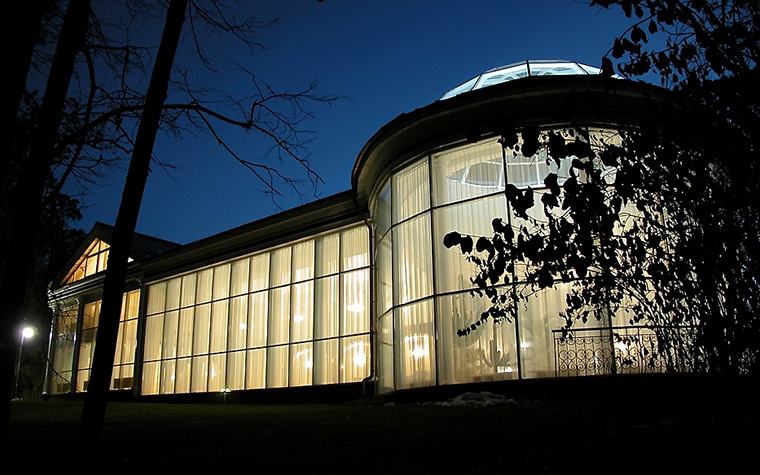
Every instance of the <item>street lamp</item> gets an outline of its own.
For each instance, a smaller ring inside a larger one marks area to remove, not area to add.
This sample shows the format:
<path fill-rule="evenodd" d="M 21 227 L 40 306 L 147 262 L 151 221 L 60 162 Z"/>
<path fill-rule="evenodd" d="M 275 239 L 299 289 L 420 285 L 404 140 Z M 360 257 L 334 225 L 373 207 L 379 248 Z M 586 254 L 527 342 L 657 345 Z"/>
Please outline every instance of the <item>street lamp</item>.
<path fill-rule="evenodd" d="M 35 328 L 28 326 L 23 328 L 21 335 L 17 365 L 15 377 L 14 392 L 14 398 L 18 397 L 18 387 L 20 376 L 20 370 L 22 354 L 23 346 L 25 340 L 30 338 L 35 335 Z"/>

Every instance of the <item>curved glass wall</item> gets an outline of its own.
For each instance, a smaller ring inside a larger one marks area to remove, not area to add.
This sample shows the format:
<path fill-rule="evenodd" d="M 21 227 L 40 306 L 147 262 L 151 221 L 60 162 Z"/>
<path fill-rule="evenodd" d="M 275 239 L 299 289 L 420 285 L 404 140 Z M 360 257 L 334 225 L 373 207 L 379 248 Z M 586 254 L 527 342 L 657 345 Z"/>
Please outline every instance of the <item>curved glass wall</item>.
<path fill-rule="evenodd" d="M 427 155 L 393 173 L 373 198 L 371 208 L 376 224 L 375 250 L 378 380 L 380 392 L 424 386 L 551 376 L 556 375 L 552 331 L 560 328 L 563 322 L 557 315 L 563 308 L 569 284 L 557 283 L 554 288 L 540 292 L 519 310 L 518 322 L 494 324 L 491 320 L 465 337 L 458 337 L 457 331 L 475 322 L 491 303 L 485 298 L 472 297 L 469 292 L 473 287 L 470 279 L 477 270 L 457 249 L 446 249 L 443 245 L 444 235 L 453 230 L 475 236 L 491 236 L 493 217 L 500 217 L 514 226 L 520 226 L 519 219 L 512 215 L 504 192 L 506 183 L 533 188 L 539 194 L 544 187 L 543 178 L 551 171 L 566 179 L 570 160 L 563 160 L 561 169 L 538 154 L 530 158 L 508 154 L 495 139 Z M 519 266 L 515 266 L 516 292 L 521 291 Z M 541 206 L 532 209 L 538 219 L 543 219 Z"/>
<path fill-rule="evenodd" d="M 237 390 L 357 382 L 370 375 L 369 274 L 369 238 L 366 226 L 357 226 L 269 251 L 254 254 L 149 285 L 142 387 L 142 394 L 165 394 Z"/>

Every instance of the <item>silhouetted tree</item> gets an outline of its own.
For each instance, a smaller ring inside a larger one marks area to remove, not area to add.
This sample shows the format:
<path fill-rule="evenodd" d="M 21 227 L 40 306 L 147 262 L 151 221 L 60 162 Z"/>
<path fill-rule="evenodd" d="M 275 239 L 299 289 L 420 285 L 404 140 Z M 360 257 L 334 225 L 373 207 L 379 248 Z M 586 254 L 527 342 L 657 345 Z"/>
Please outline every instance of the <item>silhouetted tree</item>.
<path fill-rule="evenodd" d="M 34 72 L 48 78 L 38 111 L 34 92 L 27 92 L 25 105 L 34 110 L 28 125 L 35 137 L 28 154 L 21 150 L 14 164 L 20 178 L 17 182 L 3 182 L 3 214 L 15 208 L 17 220 L 10 223 L 7 243 L 8 255 L 3 268 L 3 307 L 0 314 L 2 325 L 2 379 L 9 396 L 14 355 L 18 344 L 11 328 L 21 320 L 24 312 L 23 297 L 29 279 L 25 272 L 31 268 L 35 259 L 30 246 L 38 240 L 42 209 L 58 201 L 63 186 L 73 179 L 82 187 L 108 171 L 107 167 L 132 154 L 136 147 L 135 134 L 146 106 L 146 99 L 139 86 L 147 66 L 153 62 L 149 48 L 134 46 L 135 25 L 163 16 L 163 5 L 140 1 L 123 3 L 127 15 L 112 16 L 112 10 L 93 12 L 85 2 L 84 26 L 78 25 L 78 45 L 65 50 L 74 66 L 66 73 L 58 73 L 59 51 L 66 45 L 64 32 L 73 28 L 71 20 L 50 15 L 50 23 L 41 20 L 49 33 L 30 59 Z M 313 187 L 322 180 L 311 167 L 305 148 L 310 134 L 301 128 L 301 122 L 311 116 L 307 106 L 316 102 L 330 102 L 332 98 L 319 93 L 314 82 L 297 92 L 280 92 L 255 80 L 252 72 L 250 76 L 253 89 L 245 98 L 238 99 L 210 88 L 194 86 L 185 71 L 180 70 L 169 84 L 168 101 L 162 100 L 159 123 L 162 129 L 179 137 L 185 131 L 206 131 L 263 184 L 265 193 L 277 196 L 285 186 L 301 195 L 303 189 L 301 180 L 282 172 L 280 163 L 271 166 L 261 157 L 251 159 L 227 146 L 218 129 L 227 125 L 252 131 L 270 141 L 277 157 L 295 159 Z M 210 0 L 206 2 L 190 0 L 188 7 L 189 40 L 205 67 L 212 69 L 214 64 L 202 49 L 203 40 L 210 34 L 230 33 L 251 50 L 262 49 L 255 36 L 258 29 L 271 23 L 239 18 L 234 8 L 223 1 Z M 60 118 L 54 127 L 44 127 L 46 114 L 53 112 Z M 5 197 L 13 197 L 20 206 L 5 207 Z M 48 98 L 55 93 L 63 94 L 55 107 Z M 25 146 L 14 137 L 10 145 L 20 150 Z M 80 6 L 80 2 L 69 2 L 67 13 Z M 32 152 L 43 145 L 47 146 L 44 153 Z M 49 50 L 49 44 L 58 45 L 55 52 Z"/>
<path fill-rule="evenodd" d="M 131 244 L 150 167 L 152 152 L 161 117 L 162 108 L 166 99 L 172 69 L 189 0 L 172 0 L 168 7 L 165 26 L 151 77 L 126 181 L 110 247 L 95 349 L 88 390 L 83 409 L 78 434 L 79 441 L 95 439 L 99 436 L 105 414 L 112 373 L 125 280 Z"/>
<path fill-rule="evenodd" d="M 663 98 L 652 100 L 650 119 L 634 127 L 621 120 L 616 137 L 595 137 L 580 129 L 541 130 L 525 127 L 519 141 L 516 131 L 502 137 L 503 146 L 529 157 L 541 151 L 548 162 L 571 161 L 571 176 L 563 181 L 553 172 L 544 177 L 546 191 L 537 196 L 530 188 L 522 190 L 508 184 L 505 194 L 517 219 L 513 222 L 493 219 L 494 235 L 475 237 L 453 232 L 446 235 L 444 245 L 458 248 L 480 269 L 472 280 L 492 304 L 476 324 L 460 330 L 460 335 L 475 331 L 483 320 L 510 321 L 517 317 L 517 306 L 528 301 L 533 293 L 561 282 L 572 282 L 563 314 L 566 338 L 576 322 L 612 317 L 651 328 L 658 338 L 648 363 L 699 372 L 756 373 L 760 354 L 760 282 L 760 221 L 758 173 L 758 138 L 760 110 L 756 88 L 760 80 L 757 69 L 760 5 L 751 1 L 626 1 L 593 1 L 604 8 L 616 3 L 637 20 L 603 59 L 603 75 L 612 76 L 613 59 L 619 59 L 618 72 L 627 77 L 655 71 L 672 90 Z M 647 51 L 648 34 L 665 33 L 667 37 L 663 51 Z M 515 282 L 514 263 L 525 263 L 524 286 L 507 285 Z"/>

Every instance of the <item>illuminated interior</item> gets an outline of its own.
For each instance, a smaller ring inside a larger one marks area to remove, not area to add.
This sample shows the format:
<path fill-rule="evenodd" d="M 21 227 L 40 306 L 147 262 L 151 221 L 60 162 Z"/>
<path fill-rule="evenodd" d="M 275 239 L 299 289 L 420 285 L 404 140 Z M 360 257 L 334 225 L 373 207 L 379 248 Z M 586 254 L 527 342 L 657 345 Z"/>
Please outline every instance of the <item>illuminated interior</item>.
<path fill-rule="evenodd" d="M 494 324 L 490 319 L 467 336 L 459 337 L 456 331 L 474 324 L 490 305 L 488 299 L 470 295 L 473 285 L 470 280 L 477 270 L 458 249 L 446 249 L 443 245 L 444 235 L 453 230 L 473 236 L 492 236 L 491 221 L 498 216 L 517 229 L 524 221 L 513 214 L 504 193 L 504 182 L 531 188 L 538 194 L 546 190 L 542 178 L 551 172 L 557 173 L 561 181 L 568 176 L 569 159 L 558 166 L 540 154 L 527 158 L 511 152 L 494 139 L 473 145 L 464 145 L 423 156 L 391 174 L 374 198 L 371 209 L 377 223 L 375 263 L 378 277 L 377 315 L 379 332 L 378 360 L 395 364 L 381 364 L 378 369 L 379 391 L 384 391 L 434 385 L 555 376 L 554 334 L 564 323 L 557 315 L 564 309 L 566 293 L 570 284 L 558 282 L 553 289 L 544 290 L 519 309 L 518 322 Z M 517 262 L 514 280 L 518 291 L 526 286 L 521 279 Z M 540 206 L 529 210 L 537 220 L 544 219 Z M 590 322 L 590 328 L 604 323 Z"/>
<path fill-rule="evenodd" d="M 99 239 L 96 238 L 79 260 L 71 271 L 65 283 L 72 283 L 80 280 L 105 270 L 107 266 L 107 260 L 109 252 L 109 245 Z"/>
<path fill-rule="evenodd" d="M 613 334 L 608 314 L 580 328 L 585 334 L 560 348 L 557 339 L 570 282 L 556 282 L 517 307 L 517 320 L 495 324 L 491 319 L 464 337 L 456 332 L 479 321 L 491 302 L 470 293 L 476 268 L 457 250 L 443 247 L 444 236 L 452 231 L 473 236 L 492 236 L 492 220 L 498 216 L 515 229 L 531 223 L 515 215 L 506 197 L 507 184 L 535 190 L 537 203 L 546 191 L 544 176 L 556 172 L 559 185 L 570 175 L 570 159 L 557 164 L 541 151 L 527 158 L 498 142 L 505 123 L 520 131 L 517 119 L 559 132 L 583 129 L 582 140 L 610 139 L 615 133 L 607 115 L 598 119 L 593 113 L 601 103 L 606 114 L 616 109 L 638 110 L 643 86 L 620 80 L 623 89 L 614 91 L 598 77 L 599 69 L 568 61 L 527 61 L 489 70 L 445 94 L 441 100 L 398 117 L 379 130 L 360 152 L 351 176 L 352 189 L 184 246 L 141 235 L 132 243 L 137 261 L 130 260 L 111 389 L 130 390 L 135 397 L 251 391 L 295 387 L 318 391 L 349 388 L 368 394 L 434 386 L 509 380 L 643 371 L 635 360 L 653 339 L 636 328 Z M 102 225 L 88 237 L 90 244 L 75 265 L 51 285 L 50 304 L 55 309 L 46 391 L 53 395 L 87 390 L 108 252 L 108 226 Z M 529 293 L 524 264 L 515 261 L 510 281 L 498 290 Z M 582 120 L 566 119 L 557 108 L 568 95 L 584 107 Z M 532 219 L 546 220 L 541 205 L 527 211 Z M 626 361 L 625 368 L 615 369 L 616 361 Z"/>
<path fill-rule="evenodd" d="M 167 394 L 331 384 L 360 381 L 369 375 L 370 342 L 369 323 L 369 243 L 367 227 L 360 226 L 302 241 L 276 249 L 251 255 L 152 284 L 148 287 L 148 294 L 142 394 Z"/>

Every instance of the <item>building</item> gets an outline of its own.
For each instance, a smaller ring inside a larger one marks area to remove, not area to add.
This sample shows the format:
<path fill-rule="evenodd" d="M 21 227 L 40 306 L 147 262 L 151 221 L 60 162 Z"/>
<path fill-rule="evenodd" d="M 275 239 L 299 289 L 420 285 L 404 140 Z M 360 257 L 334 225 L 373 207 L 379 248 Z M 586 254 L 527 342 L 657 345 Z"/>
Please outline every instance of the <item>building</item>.
<path fill-rule="evenodd" d="M 348 397 L 366 393 L 385 394 L 412 388 L 493 381 L 646 371 L 631 348 L 616 346 L 613 335 L 642 329 L 616 329 L 608 322 L 590 322 L 572 342 L 562 341 L 558 333 L 567 283 L 557 283 L 520 308 L 517 323 L 480 326 L 479 330 L 461 338 L 456 331 L 476 321 L 489 302 L 471 296 L 473 268 L 459 252 L 443 247 L 443 236 L 450 231 L 490 236 L 492 219 L 498 216 L 515 223 L 505 195 L 505 183 L 540 190 L 549 170 L 566 177 L 568 172 L 536 156 L 528 159 L 499 145 L 504 123 L 561 131 L 582 129 L 589 139 L 613 137 L 620 126 L 634 124 L 649 113 L 646 99 L 663 94 L 661 89 L 620 79 L 603 78 L 597 69 L 566 61 L 529 61 L 491 70 L 448 92 L 441 100 L 393 119 L 370 138 L 359 154 L 351 175 L 353 189 L 184 246 L 144 236 L 134 239 L 111 388 L 141 397 L 232 392 L 294 394 L 305 389 Z M 111 227 L 97 224 L 71 264 L 51 286 L 50 301 L 55 313 L 51 337 L 48 394 L 86 391 L 99 311 L 99 301 Z M 618 365 L 623 353 L 629 364 Z"/>

